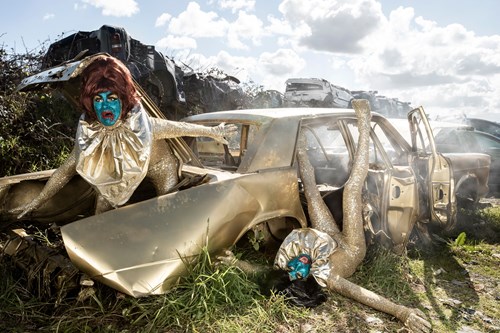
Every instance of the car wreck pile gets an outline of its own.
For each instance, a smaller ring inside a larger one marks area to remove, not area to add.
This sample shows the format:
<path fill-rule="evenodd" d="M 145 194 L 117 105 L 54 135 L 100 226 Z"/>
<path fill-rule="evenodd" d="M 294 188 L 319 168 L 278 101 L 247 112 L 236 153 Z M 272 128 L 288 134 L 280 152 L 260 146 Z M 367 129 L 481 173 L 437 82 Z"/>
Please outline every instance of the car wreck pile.
<path fill-rule="evenodd" d="M 331 271 L 324 283 L 329 289 L 397 317 L 416 332 L 427 332 L 431 328 L 422 313 L 396 304 L 349 282 L 346 278 L 352 275 L 364 257 L 367 245 L 378 242 L 402 254 L 414 230 L 424 237 L 429 228 L 453 229 L 456 217 L 458 199 L 477 201 L 486 194 L 490 162 L 488 154 L 448 155 L 437 153 L 425 111 L 421 107 L 411 111 L 408 117 L 413 141 L 410 145 L 382 115 L 370 112 L 367 102 L 355 100 L 351 109 L 312 108 L 254 109 L 199 113 L 183 119 L 185 123 L 210 127 L 225 123 L 237 127 L 237 134 L 224 142 L 205 137 L 170 138 L 166 141 L 179 163 L 178 184 L 168 193 L 157 194 L 152 183 L 143 181 L 127 202 L 107 211 L 95 214 L 97 191 L 77 174 L 56 194 L 36 210 L 19 218 L 19 208 L 30 204 L 41 192 L 54 170 L 0 178 L 0 250 L 2 260 L 11 260 L 24 270 L 39 295 L 60 299 L 97 281 L 125 294 L 135 297 L 165 293 L 173 287 L 187 270 L 184 259 L 197 257 L 206 239 L 211 253 L 222 254 L 245 236 L 247 232 L 262 233 L 265 240 L 277 239 L 284 243 L 293 230 L 313 228 L 330 236 L 337 244 L 326 263 Z M 19 87 L 21 91 L 52 85 L 71 101 L 77 101 L 82 71 L 102 53 L 72 61 L 25 79 Z M 141 102 L 150 117 L 164 118 L 164 114 L 140 85 L 135 85 L 141 96 Z"/>

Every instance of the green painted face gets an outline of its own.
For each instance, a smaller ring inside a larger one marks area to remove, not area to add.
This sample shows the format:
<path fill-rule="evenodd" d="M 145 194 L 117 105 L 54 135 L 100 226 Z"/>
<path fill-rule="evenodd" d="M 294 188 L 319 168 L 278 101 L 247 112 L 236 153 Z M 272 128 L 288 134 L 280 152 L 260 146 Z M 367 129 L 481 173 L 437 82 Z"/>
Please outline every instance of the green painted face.
<path fill-rule="evenodd" d="M 120 117 L 122 110 L 121 102 L 117 94 L 110 91 L 106 91 L 94 95 L 93 100 L 93 104 L 94 110 L 99 121 L 105 126 L 113 126 L 117 121 Z"/>

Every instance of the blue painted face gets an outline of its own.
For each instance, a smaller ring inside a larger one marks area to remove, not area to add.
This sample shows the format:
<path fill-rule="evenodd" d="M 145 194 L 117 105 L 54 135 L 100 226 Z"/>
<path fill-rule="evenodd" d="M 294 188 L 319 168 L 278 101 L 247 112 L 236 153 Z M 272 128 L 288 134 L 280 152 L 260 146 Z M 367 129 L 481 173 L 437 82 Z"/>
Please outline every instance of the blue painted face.
<path fill-rule="evenodd" d="M 105 126 L 111 126 L 115 124 L 120 117 L 122 109 L 121 102 L 117 94 L 110 91 L 107 91 L 96 94 L 93 98 L 93 107 L 99 121 Z"/>
<path fill-rule="evenodd" d="M 290 280 L 293 281 L 299 279 L 306 279 L 309 274 L 311 266 L 312 261 L 310 256 L 306 254 L 301 254 L 289 261 L 287 265 L 289 272 L 288 272 Z"/>

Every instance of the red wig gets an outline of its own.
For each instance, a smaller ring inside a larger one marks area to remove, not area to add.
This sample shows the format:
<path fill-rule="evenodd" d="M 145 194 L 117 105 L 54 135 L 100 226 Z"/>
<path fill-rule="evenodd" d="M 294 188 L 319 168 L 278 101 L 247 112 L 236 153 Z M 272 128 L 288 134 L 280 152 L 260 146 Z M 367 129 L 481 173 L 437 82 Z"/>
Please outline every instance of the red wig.
<path fill-rule="evenodd" d="M 119 60 L 110 56 L 104 56 L 96 59 L 82 71 L 82 87 L 80 97 L 80 103 L 82 108 L 86 115 L 87 120 L 96 120 L 97 118 L 93 106 L 93 98 L 96 94 L 107 91 L 110 91 L 117 94 L 121 101 L 122 105 L 122 113 L 121 118 L 124 118 L 139 100 L 139 97 L 137 92 L 130 72 L 126 66 Z"/>

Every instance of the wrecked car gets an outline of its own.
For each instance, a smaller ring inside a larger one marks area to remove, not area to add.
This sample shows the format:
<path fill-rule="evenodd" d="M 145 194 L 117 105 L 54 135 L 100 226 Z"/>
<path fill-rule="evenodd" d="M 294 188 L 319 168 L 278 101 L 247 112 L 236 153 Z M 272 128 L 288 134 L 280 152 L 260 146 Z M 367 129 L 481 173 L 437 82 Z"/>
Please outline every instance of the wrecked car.
<path fill-rule="evenodd" d="M 3 234 L 11 234 L 2 241 L 2 252 L 9 255 L 31 255 L 32 259 L 17 261 L 27 269 L 33 268 L 26 264 L 45 258 L 32 242 L 36 237 L 31 234 L 32 229 L 56 230 L 60 235 L 66 252 L 73 265 L 89 277 L 126 294 L 137 297 L 146 295 L 163 293 L 170 289 L 186 271 L 186 262 L 196 257 L 206 245 L 210 252 L 230 247 L 256 226 L 263 225 L 276 237 L 284 237 L 293 228 L 308 225 L 300 203 L 296 170 L 273 168 L 244 173 L 235 173 L 222 168 L 205 168 L 182 139 L 168 139 L 169 143 L 183 164 L 177 191 L 157 197 L 153 186 L 146 180 L 141 183 L 127 204 L 119 208 L 97 215 L 93 214 L 96 197 L 95 190 L 79 176 L 75 176 L 65 187 L 30 216 L 18 221 L 12 210 L 29 202 L 40 193 L 41 189 L 54 170 L 0 178 L 0 224 Z M 77 101 L 80 73 L 93 59 L 89 57 L 79 61 L 71 62 L 38 74 L 23 81 L 19 86 L 19 90 L 35 89 L 49 84 L 61 92 L 71 101 Z M 144 107 L 152 116 L 163 117 L 161 113 L 143 90 L 139 89 Z M 65 279 L 59 275 L 63 271 L 49 269 L 53 264 L 46 261 L 48 275 L 58 282 Z M 270 152 L 260 158 L 268 159 Z"/>
<path fill-rule="evenodd" d="M 500 194 L 500 138 L 485 132 L 480 131 L 471 126 L 462 124 L 432 121 L 430 123 L 434 133 L 437 150 L 443 154 L 458 153 L 466 154 L 473 153 L 483 153 L 489 155 L 491 159 L 490 172 L 488 183 L 489 190 L 488 195 L 496 195 Z"/>
<path fill-rule="evenodd" d="M 285 105 L 292 107 L 302 106 L 319 107 L 349 108 L 351 107 L 350 103 L 353 98 L 350 92 L 346 89 L 332 84 L 325 79 L 313 78 L 291 78 L 285 81 L 286 87 L 284 97 Z"/>
<path fill-rule="evenodd" d="M 42 71 L 65 63 L 74 59 L 76 60 L 99 53 L 107 53 L 121 60 L 131 72 L 134 78 L 145 90 L 168 119 L 176 120 L 186 115 L 182 109 L 186 101 L 183 85 L 183 71 L 174 61 L 158 52 L 153 45 L 146 45 L 131 37 L 123 27 L 104 25 L 95 31 L 79 31 L 51 44 L 43 58 Z"/>
<path fill-rule="evenodd" d="M 464 175 L 467 169 L 474 166 L 475 162 L 471 162 L 472 158 L 466 156 L 469 154 L 476 157 L 476 153 L 482 153 L 490 156 L 490 171 L 487 183 L 488 187 L 488 195 L 498 195 L 500 192 L 500 139 L 487 133 L 476 130 L 472 126 L 453 122 L 434 121 L 430 120 L 429 124 L 434 136 L 434 143 L 437 151 L 450 159 L 455 160 L 455 165 L 454 172 Z M 470 185 L 462 184 L 460 191 L 457 196 L 458 205 L 462 207 L 468 206 L 472 207 L 484 196 L 480 195 L 473 195 L 474 191 L 479 188 L 482 181 L 477 179 L 477 174 L 472 173 L 467 177 L 463 177 L 462 181 Z M 405 120 L 392 118 L 390 120 L 408 142 L 412 141 L 410 129 L 405 126 Z M 422 150 L 431 151 L 431 143 L 426 139 L 422 139 L 419 144 Z M 459 165 L 464 165 L 465 160 L 465 166 L 461 167 Z M 465 189 L 468 193 L 463 193 Z"/>
<path fill-rule="evenodd" d="M 207 138 L 169 139 L 170 144 L 183 163 L 177 191 L 157 197 L 153 187 L 145 179 L 125 206 L 93 216 L 96 192 L 77 175 L 58 194 L 27 219 L 19 221 L 10 210 L 30 202 L 41 189 L 54 170 L 0 178 L 0 216 L 2 235 L 10 234 L 2 244 L 2 251 L 10 256 L 32 255 L 33 260 L 20 262 L 31 269 L 27 263 L 40 261 L 39 251 L 34 250 L 32 229 L 43 229 L 60 234 L 60 240 L 69 258 L 68 262 L 89 277 L 133 297 L 166 293 L 186 271 L 186 262 L 197 256 L 205 244 L 212 253 L 233 245 L 247 233 L 262 234 L 265 239 L 283 240 L 293 228 L 308 226 L 296 158 L 297 140 L 302 131 L 308 138 L 307 154 L 315 169 L 316 182 L 337 222 L 342 223 L 342 201 L 344 185 L 349 176 L 357 139 L 357 119 L 353 109 L 309 108 L 273 108 L 211 112 L 187 117 L 185 121 L 208 125 L 224 122 L 238 126 L 238 134 L 225 145 Z M 455 166 L 455 161 L 436 152 L 419 149 L 416 138 L 431 134 L 423 109 L 414 109 L 410 122 L 415 142 L 413 146 L 407 143 L 393 126 L 381 115 L 374 113 L 371 121 L 370 164 L 364 192 L 364 215 L 366 232 L 370 241 L 379 241 L 399 252 L 403 251 L 416 224 L 423 231 L 429 224 L 443 228 L 452 227 L 456 219 L 456 196 L 464 184 L 463 178 L 476 175 L 478 187 L 470 195 L 484 196 L 489 169 L 489 156 L 480 154 L 470 156 L 470 161 Z M 87 58 L 54 68 L 23 81 L 19 89 L 28 90 L 49 84 L 60 91 L 71 101 L 76 101 L 79 84 L 79 73 L 91 61 Z M 144 91 L 139 89 L 145 107 L 152 116 L 163 117 Z M 65 281 L 59 274 L 74 275 L 74 270 L 55 270 L 48 270 L 55 281 Z"/>
<path fill-rule="evenodd" d="M 476 201 L 488 192 L 487 184 L 491 159 L 486 154 L 474 154 L 457 156 L 452 154 L 446 156 L 436 151 L 433 135 L 422 107 L 411 111 L 406 126 L 410 126 L 414 145 L 409 144 L 384 116 L 372 112 L 368 177 L 365 184 L 364 205 L 365 226 L 369 240 L 381 242 L 398 253 L 404 249 L 416 224 L 418 230 L 425 233 L 429 226 L 450 230 L 455 225 L 457 210 L 457 195 Z M 210 113 L 187 117 L 185 121 L 206 125 L 214 125 L 220 122 L 226 122 L 239 126 L 240 135 L 226 147 L 206 138 L 190 139 L 190 145 L 205 167 L 232 170 L 235 174 L 260 172 L 277 168 L 286 169 L 295 169 L 295 151 L 299 132 L 305 130 L 308 144 L 307 151 L 309 159 L 315 170 L 316 182 L 336 222 L 342 223 L 342 201 L 344 185 L 349 177 L 358 136 L 356 115 L 352 109 L 303 108 L 285 108 L 281 109 L 242 110 Z M 418 140 L 427 136 L 431 137 L 431 145 L 422 150 Z"/>

